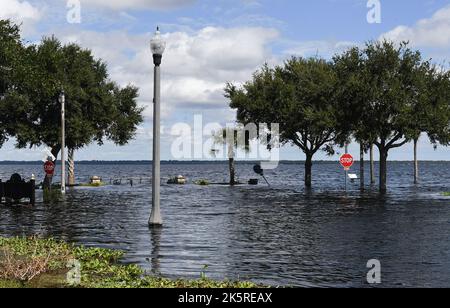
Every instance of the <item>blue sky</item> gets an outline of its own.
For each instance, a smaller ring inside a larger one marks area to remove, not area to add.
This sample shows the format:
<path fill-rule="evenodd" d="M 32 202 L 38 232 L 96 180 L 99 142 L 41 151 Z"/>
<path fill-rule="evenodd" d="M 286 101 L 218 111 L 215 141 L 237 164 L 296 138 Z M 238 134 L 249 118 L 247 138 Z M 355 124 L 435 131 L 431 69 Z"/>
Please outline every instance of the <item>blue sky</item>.
<path fill-rule="evenodd" d="M 116 147 L 108 143 L 100 148 L 93 145 L 77 152 L 76 158 L 82 160 L 140 160 L 151 159 L 152 93 L 152 66 L 149 41 L 156 26 L 160 25 L 168 45 L 163 64 L 162 92 L 163 96 L 162 119 L 163 128 L 162 145 L 162 159 L 173 159 L 171 147 L 176 136 L 172 135 L 172 128 L 177 123 L 183 122 L 193 125 L 194 115 L 202 115 L 204 123 L 219 123 L 223 125 L 234 120 L 234 112 L 227 107 L 228 102 L 223 96 L 223 85 L 229 81 L 240 83 L 250 78 L 252 73 L 265 62 L 274 65 L 293 55 L 306 56 L 318 55 L 328 57 L 350 46 L 385 37 L 396 41 L 409 40 L 414 47 L 423 51 L 425 57 L 432 57 L 438 64 L 450 59 L 450 0 L 381 0 L 381 23 L 368 23 L 367 16 L 369 9 L 367 0 L 325 0 L 305 1 L 283 0 L 105 0 L 0 0 L 0 18 L 10 18 L 22 24 L 25 40 L 38 43 L 42 36 L 55 35 L 64 42 L 76 42 L 94 51 L 95 55 L 108 63 L 111 78 L 123 85 L 134 84 L 140 88 L 139 105 L 146 107 L 145 122 L 139 129 L 135 140 L 125 147 Z M 38 160 L 42 158 L 42 148 L 27 150 L 16 150 L 12 140 L 0 150 L 0 160 Z M 435 151 L 424 136 L 421 141 L 420 159 L 431 160 L 449 160 L 450 148 L 441 148 Z M 394 160 L 408 160 L 412 159 L 411 144 L 392 152 L 390 158 Z M 281 159 L 296 160 L 305 158 L 299 149 L 286 146 L 281 152 Z M 68 23 L 67 14 L 80 3 L 81 23 Z M 336 159 L 319 154 L 316 159 Z M 357 146 L 351 146 L 351 152 L 358 153 Z"/>

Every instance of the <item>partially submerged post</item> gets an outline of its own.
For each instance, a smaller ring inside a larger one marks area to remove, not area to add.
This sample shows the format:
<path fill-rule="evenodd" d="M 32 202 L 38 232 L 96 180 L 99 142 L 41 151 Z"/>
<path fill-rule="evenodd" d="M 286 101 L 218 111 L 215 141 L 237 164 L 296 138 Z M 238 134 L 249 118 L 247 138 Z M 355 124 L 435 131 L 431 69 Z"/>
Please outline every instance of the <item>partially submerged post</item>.
<path fill-rule="evenodd" d="M 261 166 L 261 165 L 257 164 L 259 165 L 255 165 L 253 169 L 255 173 L 263 177 L 267 184 L 270 186 L 270 184 L 264 175 L 264 171 Z"/>
<path fill-rule="evenodd" d="M 61 105 L 61 194 L 65 194 L 66 190 L 66 186 L 65 181 L 66 183 L 65 174 L 65 94 L 63 89 L 60 95 L 59 100 L 59 101 Z"/>
<path fill-rule="evenodd" d="M 371 144 L 370 149 L 370 171 L 371 185 L 374 185 L 376 183 L 375 176 L 375 172 L 374 155 L 374 146 L 375 145 Z"/>
<path fill-rule="evenodd" d="M 161 95 L 160 88 L 160 66 L 162 62 L 162 56 L 165 50 L 166 43 L 162 40 L 160 32 L 158 27 L 154 37 L 151 42 L 151 49 L 153 54 L 154 70 L 154 103 L 153 126 L 153 168 L 152 172 L 153 176 L 152 181 L 152 209 L 149 221 L 150 226 L 162 226 L 162 220 L 160 212 L 160 102 Z"/>
<path fill-rule="evenodd" d="M 345 191 L 347 191 L 347 184 L 348 172 L 353 165 L 354 161 L 353 156 L 347 153 L 343 155 L 342 155 L 340 159 L 340 164 L 344 167 L 345 173 Z M 346 152 L 348 152 L 348 150 L 346 147 Z"/>
<path fill-rule="evenodd" d="M 69 149 L 68 152 L 68 185 L 72 187 L 75 186 L 75 168 L 74 153 L 74 149 Z"/>
<path fill-rule="evenodd" d="M 365 160 L 364 162 L 365 147 L 364 143 L 361 142 L 360 145 L 360 189 L 363 190 L 364 190 L 365 182 Z"/>

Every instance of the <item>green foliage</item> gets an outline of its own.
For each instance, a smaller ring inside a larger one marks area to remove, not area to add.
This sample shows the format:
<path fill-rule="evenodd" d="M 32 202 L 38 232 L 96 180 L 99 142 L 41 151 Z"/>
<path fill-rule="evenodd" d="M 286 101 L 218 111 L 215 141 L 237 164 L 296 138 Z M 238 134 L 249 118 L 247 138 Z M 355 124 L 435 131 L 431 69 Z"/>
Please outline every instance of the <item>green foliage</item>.
<path fill-rule="evenodd" d="M 51 189 L 44 189 L 43 192 L 43 202 L 49 204 L 53 204 L 59 202 L 62 196 L 62 194 L 59 186 L 56 187 Z"/>
<path fill-rule="evenodd" d="M 17 53 L 21 64 L 12 63 L 14 75 L 11 79 L 12 86 L 8 87 L 1 105 L 0 110 L 4 124 L 0 124 L 0 132 L 15 137 L 19 148 L 46 145 L 52 148 L 53 155 L 57 156 L 60 150 L 60 104 L 57 99 L 63 89 L 66 96 L 66 146 L 71 149 L 79 149 L 93 142 L 101 145 L 106 140 L 110 140 L 119 145 L 123 145 L 133 138 L 137 127 L 143 120 L 142 115 L 143 109 L 137 106 L 138 89 L 132 86 L 121 88 L 115 83 L 109 80 L 106 63 L 94 58 L 91 51 L 74 44 L 63 45 L 54 37 L 47 37 L 39 44 L 25 47 L 19 44 L 21 52 Z M 19 33 L 16 28 L 9 28 L 0 24 L 0 36 L 9 30 L 17 41 Z"/>
<path fill-rule="evenodd" d="M 79 186 L 84 187 L 101 187 L 106 185 L 106 184 L 102 182 L 100 183 L 92 183 L 82 184 Z"/>
<path fill-rule="evenodd" d="M 338 118 L 336 117 L 338 105 L 336 90 L 337 79 L 331 63 L 325 60 L 317 58 L 304 59 L 293 57 L 282 66 L 270 68 L 266 65 L 260 70 L 254 74 L 253 79 L 240 88 L 232 84 L 228 84 L 225 90 L 226 97 L 230 99 L 231 108 L 236 109 L 238 121 L 245 125 L 253 122 L 255 125 L 276 123 L 280 124 L 280 142 L 285 144 L 289 143 L 298 147 L 306 154 L 307 158 L 305 169 L 305 181 L 307 186 L 311 186 L 311 177 L 312 157 L 321 149 L 330 149 L 326 146 L 339 136 L 337 126 Z"/>
<path fill-rule="evenodd" d="M 355 47 L 340 55 L 335 56 L 333 60 L 339 83 L 337 91 L 342 109 L 339 114 L 339 130 L 343 132 L 342 138 L 335 140 L 341 144 L 352 135 L 360 142 L 366 145 L 376 144 L 380 152 L 380 187 L 382 191 L 386 190 L 387 168 L 387 161 L 389 150 L 403 146 L 411 140 L 417 140 L 423 131 L 429 134 L 431 142 L 436 143 L 448 144 L 449 139 L 449 74 L 431 65 L 429 61 L 423 61 L 420 51 L 415 51 L 409 48 L 407 43 L 403 43 L 398 46 L 394 42 L 385 41 L 367 43 L 364 48 Z"/>
<path fill-rule="evenodd" d="M 20 30 L 18 26 L 7 20 L 0 20 L 0 109 L 1 111 L 4 104 L 4 100 L 7 93 L 13 86 L 13 81 L 17 73 L 21 71 L 23 66 L 20 57 L 23 51 L 22 44 L 20 38 Z M 0 120 L 0 148 L 7 139 L 10 131 L 9 131 L 13 118 L 1 115 Z"/>
<path fill-rule="evenodd" d="M 195 184 L 201 186 L 206 186 L 210 185 L 209 181 L 204 179 L 199 180 L 195 181 Z"/>
<path fill-rule="evenodd" d="M 444 196 L 449 197 L 450 197 L 450 192 L 445 192 L 441 194 Z"/>
<path fill-rule="evenodd" d="M 45 256 L 50 260 L 47 274 L 51 279 L 51 285 L 55 287 L 71 287 L 63 281 L 56 279 L 61 276 L 59 272 L 66 269 L 67 261 L 75 259 L 81 263 L 81 284 L 77 287 L 86 288 L 254 288 L 259 286 L 251 282 L 215 281 L 208 279 L 203 271 L 200 280 L 171 280 L 160 277 L 147 276 L 141 268 L 136 265 L 123 265 L 118 263 L 123 256 L 123 252 L 99 248 L 91 248 L 79 247 L 51 239 L 25 238 L 0 238 L 0 251 L 7 250 L 11 251 L 16 258 L 35 258 Z M 15 288 L 28 287 L 37 287 L 42 286 L 38 276 L 37 278 L 29 282 L 24 283 L 16 280 L 0 280 L 0 287 L 11 287 Z M 51 275 L 51 270 L 56 273 Z M 0 265 L 0 275 L 2 270 Z M 204 267 L 204 271 L 208 268 Z"/>

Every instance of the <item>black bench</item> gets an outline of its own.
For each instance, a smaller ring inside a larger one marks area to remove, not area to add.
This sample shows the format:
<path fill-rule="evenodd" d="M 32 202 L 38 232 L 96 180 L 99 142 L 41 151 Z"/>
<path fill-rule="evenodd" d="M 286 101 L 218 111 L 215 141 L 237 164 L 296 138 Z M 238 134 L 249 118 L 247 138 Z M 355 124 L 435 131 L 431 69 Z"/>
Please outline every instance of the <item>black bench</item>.
<path fill-rule="evenodd" d="M 29 199 L 30 204 L 34 206 L 35 204 L 35 180 L 33 179 L 28 182 L 24 181 L 19 174 L 13 174 L 8 182 L 3 182 L 0 179 L 0 203 L 5 202 L 9 204 L 13 202 L 18 203 L 23 199 Z"/>

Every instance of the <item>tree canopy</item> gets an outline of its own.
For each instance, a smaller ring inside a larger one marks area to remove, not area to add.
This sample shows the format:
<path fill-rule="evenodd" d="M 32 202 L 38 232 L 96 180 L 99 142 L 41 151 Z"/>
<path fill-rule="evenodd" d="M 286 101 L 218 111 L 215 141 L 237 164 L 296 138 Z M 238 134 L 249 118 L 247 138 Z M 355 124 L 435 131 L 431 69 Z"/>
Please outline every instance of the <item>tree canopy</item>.
<path fill-rule="evenodd" d="M 421 53 L 410 48 L 407 43 L 397 44 L 387 41 L 368 42 L 364 48 L 354 47 L 328 61 L 318 58 L 292 58 L 279 67 L 271 68 L 266 65 L 254 74 L 253 78 L 241 87 L 229 83 L 225 89 L 226 97 L 230 99 L 230 106 L 237 110 L 238 121 L 244 124 L 276 123 L 280 125 L 280 142 L 294 144 L 306 154 L 305 173 L 306 186 L 311 186 L 311 169 L 313 155 L 321 149 L 333 154 L 335 145 L 341 146 L 353 138 L 367 147 L 373 144 L 378 147 L 380 154 L 380 191 L 386 191 L 388 154 L 390 150 L 400 147 L 426 133 L 434 144 L 448 145 L 450 140 L 449 133 L 449 79 L 450 73 L 433 65 L 428 61 L 423 60 Z"/>
<path fill-rule="evenodd" d="M 20 38 L 20 28 L 7 20 L 0 20 L 0 109 L 4 102 L 5 96 L 9 89 L 13 86 L 12 81 L 17 71 L 12 69 L 13 67 L 21 71 L 22 65 L 20 57 L 22 50 L 22 44 Z M 9 124 L 4 116 L 0 116 L 0 148 L 8 138 L 8 128 Z"/>
<path fill-rule="evenodd" d="M 0 107 L 0 113 L 5 124 L 3 126 L 6 134 L 14 137 L 17 141 L 17 147 L 21 148 L 46 145 L 52 148 L 53 155 L 57 156 L 61 148 L 60 122 L 60 114 L 61 106 L 58 99 L 63 90 L 66 98 L 66 146 L 71 149 L 78 149 L 95 142 L 101 145 L 105 140 L 109 140 L 119 145 L 124 145 L 133 137 L 139 124 L 143 121 L 142 114 L 143 109 L 137 106 L 138 89 L 133 86 L 121 88 L 114 82 L 109 79 L 106 63 L 94 58 L 92 52 L 75 44 L 62 45 L 60 41 L 54 37 L 43 38 L 41 44 L 22 47 L 21 60 L 23 69 L 15 74 L 14 85 L 6 91 Z M 12 70 L 16 71 L 18 67 L 14 66 Z"/>
<path fill-rule="evenodd" d="M 435 143 L 441 141 L 445 144 L 448 133 L 448 92 L 444 91 L 448 83 L 448 76 L 445 82 L 445 74 L 439 73 L 435 66 L 431 65 L 430 61 L 424 61 L 420 52 L 410 49 L 406 42 L 398 45 L 388 41 L 367 43 L 364 48 L 355 47 L 344 53 L 334 57 L 335 68 L 340 82 L 338 89 L 340 103 L 345 107 L 346 112 L 339 115 L 341 125 L 340 129 L 348 136 L 352 135 L 359 141 L 368 144 L 374 144 L 378 147 L 380 154 L 380 191 L 386 191 L 387 175 L 387 162 L 389 151 L 404 145 L 412 140 L 417 140 L 422 132 L 427 132 Z"/>
<path fill-rule="evenodd" d="M 337 104 L 335 88 L 337 79 L 331 63 L 323 59 L 315 58 L 306 59 L 293 57 L 283 65 L 272 69 L 266 65 L 259 71 L 254 74 L 253 79 L 240 88 L 228 83 L 226 90 L 226 95 L 231 101 L 230 107 L 237 109 L 238 121 L 244 124 L 253 123 L 257 125 L 262 124 L 280 123 L 280 143 L 296 145 L 306 154 L 305 175 L 305 182 L 307 187 L 312 186 L 312 158 L 321 149 L 329 149 L 328 144 L 333 142 L 338 137 L 336 112 Z"/>

